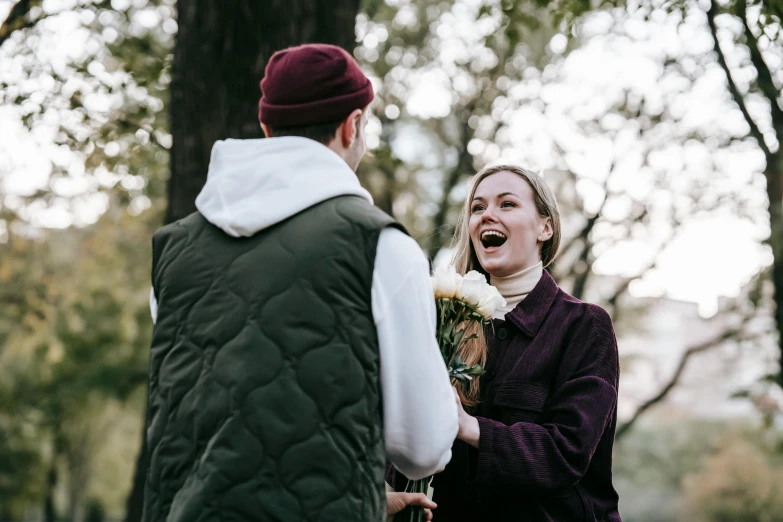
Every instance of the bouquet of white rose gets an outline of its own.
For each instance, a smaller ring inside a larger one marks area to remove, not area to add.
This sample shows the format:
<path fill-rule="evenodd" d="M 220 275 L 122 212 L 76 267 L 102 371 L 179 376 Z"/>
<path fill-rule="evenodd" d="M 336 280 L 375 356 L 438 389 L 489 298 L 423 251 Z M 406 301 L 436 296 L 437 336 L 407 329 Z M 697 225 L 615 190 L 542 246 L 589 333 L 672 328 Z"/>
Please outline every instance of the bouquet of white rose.
<path fill-rule="evenodd" d="M 507 303 L 495 287 L 488 284 L 485 276 L 475 270 L 461 276 L 452 265 L 437 268 L 431 278 L 436 304 L 437 318 L 436 338 L 450 377 L 463 386 L 468 386 L 470 381 L 485 372 L 480 365 L 467 366 L 458 356 L 460 347 L 477 335 L 465 335 L 474 323 L 483 324 L 491 319 L 496 310 Z M 395 518 L 395 522 L 419 522 L 425 520 L 423 508 L 413 505 L 399 513 Z M 432 476 L 419 480 L 409 481 L 406 491 L 427 494 Z"/>
<path fill-rule="evenodd" d="M 437 318 L 437 341 L 451 378 L 466 386 L 472 377 L 484 374 L 483 369 L 477 365 L 468 368 L 458 357 L 459 347 L 473 337 L 465 337 L 467 329 L 475 322 L 483 323 L 490 320 L 497 309 L 503 306 L 507 303 L 495 287 L 488 284 L 485 276 L 476 271 L 470 271 L 464 276 L 459 275 L 453 266 L 446 266 L 436 269 L 431 279 L 436 302 Z"/>

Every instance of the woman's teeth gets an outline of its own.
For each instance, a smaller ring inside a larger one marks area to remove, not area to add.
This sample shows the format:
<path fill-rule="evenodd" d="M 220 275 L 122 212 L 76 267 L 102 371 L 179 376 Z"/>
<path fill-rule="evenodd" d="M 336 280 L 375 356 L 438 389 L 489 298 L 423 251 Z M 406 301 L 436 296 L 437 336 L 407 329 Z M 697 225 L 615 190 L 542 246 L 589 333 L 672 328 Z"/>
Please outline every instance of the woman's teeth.
<path fill-rule="evenodd" d="M 485 248 L 497 247 L 502 245 L 507 240 L 507 236 L 499 232 L 495 231 L 485 231 L 481 236 L 481 242 Z"/>

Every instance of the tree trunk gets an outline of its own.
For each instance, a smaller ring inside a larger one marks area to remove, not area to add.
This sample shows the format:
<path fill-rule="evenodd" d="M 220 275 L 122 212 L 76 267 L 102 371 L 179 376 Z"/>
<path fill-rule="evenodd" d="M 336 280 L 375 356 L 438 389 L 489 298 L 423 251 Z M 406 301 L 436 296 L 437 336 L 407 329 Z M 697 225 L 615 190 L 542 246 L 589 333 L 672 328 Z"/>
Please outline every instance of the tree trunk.
<path fill-rule="evenodd" d="M 86 432 L 76 434 L 76 441 L 68 444 L 65 454 L 68 464 L 68 519 L 72 522 L 82 522 L 85 514 L 85 497 L 90 476 L 90 470 L 94 449 L 91 443 L 90 433 Z"/>
<path fill-rule="evenodd" d="M 769 202 L 770 236 L 769 243 L 773 253 L 772 277 L 774 288 L 775 320 L 779 338 L 779 356 L 780 366 L 778 376 L 778 384 L 783 387 L 783 151 L 779 146 L 774 153 L 766 143 L 764 135 L 747 108 L 744 94 L 737 87 L 718 39 L 715 18 L 721 12 L 717 0 L 712 0 L 706 14 L 713 41 L 713 47 L 718 59 L 719 64 L 726 74 L 729 91 L 750 129 L 750 135 L 755 138 L 766 159 L 765 175 Z M 783 143 L 783 110 L 778 101 L 782 92 L 776 85 L 771 71 L 761 51 L 758 38 L 754 33 L 748 20 L 746 0 L 738 0 L 734 7 L 736 16 L 742 21 L 744 39 L 749 51 L 750 61 L 755 71 L 757 92 L 768 100 L 772 124 L 778 144 Z"/>
<path fill-rule="evenodd" d="M 52 453 L 44 491 L 44 522 L 56 522 L 57 518 L 57 512 L 55 504 L 55 493 L 57 489 L 59 480 L 58 466 L 60 458 L 63 454 L 66 447 L 66 442 L 64 434 L 62 430 L 62 413 L 56 405 L 52 415 L 52 430 L 53 434 L 52 439 Z"/>
<path fill-rule="evenodd" d="M 144 491 L 147 467 L 147 453 L 146 426 L 142 431 L 141 446 L 137 458 L 131 490 L 126 500 L 126 512 L 124 522 L 138 522 L 142 520 L 144 497 Z"/>
<path fill-rule="evenodd" d="M 779 356 L 780 367 L 778 377 L 779 384 L 783 387 L 783 151 L 779 148 L 768 160 L 765 175 L 767 182 L 767 191 L 769 202 L 770 234 L 769 243 L 773 253 L 772 277 L 774 285 L 775 317 L 778 334 Z M 783 137 L 783 132 L 777 135 L 779 140 Z"/>
<path fill-rule="evenodd" d="M 171 154 L 171 177 L 169 181 L 167 222 L 177 220 L 195 211 L 195 198 L 205 183 L 212 146 L 216 140 L 231 138 L 263 138 L 257 116 L 260 93 L 260 82 L 268 59 L 274 51 L 295 45 L 311 42 L 332 43 L 352 51 L 355 44 L 355 22 L 360 0 L 276 0 L 261 2 L 254 0 L 239 0 L 226 3 L 202 0 L 179 0 L 178 5 L 178 32 L 172 68 L 171 101 L 171 127 L 173 139 Z"/>
<path fill-rule="evenodd" d="M 227 138 L 250 139 L 263 137 L 258 120 L 258 102 L 260 98 L 260 84 L 268 58 L 277 50 L 304 43 L 331 43 L 352 51 L 355 44 L 355 21 L 361 0 L 238 0 L 231 2 L 218 2 L 203 0 L 178 0 L 178 32 L 174 54 L 170 102 L 172 142 L 166 223 L 170 223 L 195 212 L 195 200 L 206 180 L 212 145 L 218 140 Z M 142 440 L 131 491 L 127 500 L 125 522 L 139 522 L 142 515 L 147 458 L 146 440 Z"/>
<path fill-rule="evenodd" d="M 47 477 L 45 492 L 44 509 L 44 522 L 56 522 L 56 513 L 54 503 L 54 496 L 58 481 L 57 462 L 57 455 L 54 455 L 51 462 Z"/>

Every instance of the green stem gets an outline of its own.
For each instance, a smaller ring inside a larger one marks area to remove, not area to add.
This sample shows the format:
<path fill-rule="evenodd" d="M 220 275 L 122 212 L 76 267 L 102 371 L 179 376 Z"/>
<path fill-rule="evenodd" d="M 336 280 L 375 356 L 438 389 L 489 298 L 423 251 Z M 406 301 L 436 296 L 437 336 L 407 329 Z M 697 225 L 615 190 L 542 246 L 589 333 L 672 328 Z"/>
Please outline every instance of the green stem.
<path fill-rule="evenodd" d="M 420 506 L 408 506 L 397 514 L 394 516 L 394 522 L 424 522 L 426 519 L 424 512 L 424 508 Z M 408 482 L 405 489 L 405 492 L 414 493 L 422 493 L 427 494 L 430 482 L 433 477 L 426 477 L 426 478 Z"/>

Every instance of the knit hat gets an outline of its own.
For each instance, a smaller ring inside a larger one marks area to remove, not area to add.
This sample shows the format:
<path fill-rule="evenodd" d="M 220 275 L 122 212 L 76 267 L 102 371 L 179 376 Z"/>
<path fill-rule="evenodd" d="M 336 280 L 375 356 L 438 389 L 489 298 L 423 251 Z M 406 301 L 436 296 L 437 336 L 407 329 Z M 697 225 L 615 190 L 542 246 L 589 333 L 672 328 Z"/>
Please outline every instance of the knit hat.
<path fill-rule="evenodd" d="M 375 99 L 371 81 L 366 77 L 353 57 L 340 47 L 324 44 L 306 44 L 275 52 L 266 66 L 265 76 L 261 83 L 262 98 L 259 103 L 259 120 L 270 127 L 277 128 L 293 127 L 338 121 L 346 117 L 355 109 L 363 109 Z"/>

